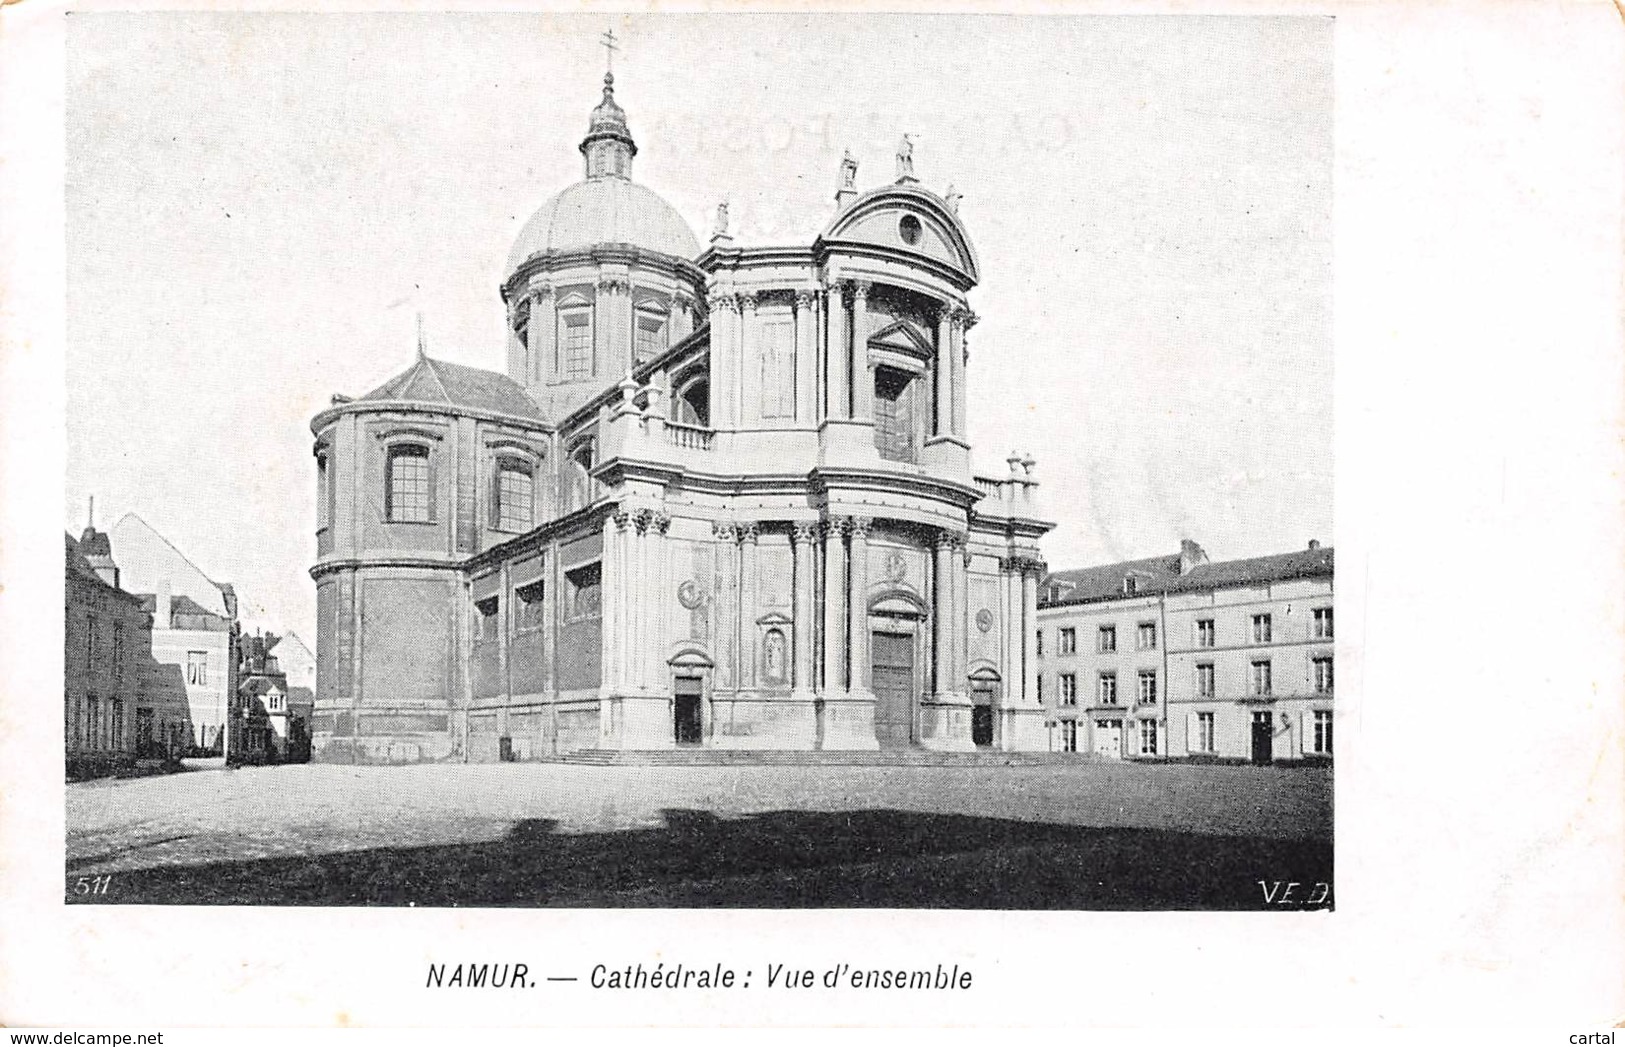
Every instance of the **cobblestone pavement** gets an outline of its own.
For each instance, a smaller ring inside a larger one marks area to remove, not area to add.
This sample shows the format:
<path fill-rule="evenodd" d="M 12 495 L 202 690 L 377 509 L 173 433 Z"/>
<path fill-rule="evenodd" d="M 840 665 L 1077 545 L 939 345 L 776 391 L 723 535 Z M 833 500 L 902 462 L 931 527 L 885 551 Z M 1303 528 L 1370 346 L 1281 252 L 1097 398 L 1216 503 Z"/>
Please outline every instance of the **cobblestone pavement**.
<path fill-rule="evenodd" d="M 746 904 L 942 904 L 948 890 L 972 905 L 1089 903 L 1065 885 L 1022 899 L 961 890 L 994 865 L 1025 855 L 1029 878 L 1091 856 L 1128 862 L 1121 875 L 1189 853 L 1193 865 L 1308 863 L 1314 876 L 1330 877 L 1331 775 L 1328 768 L 1160 765 L 1090 761 L 1064 767 L 594 767 L 536 764 L 353 767 L 322 765 L 197 770 L 166 776 L 67 785 L 67 868 L 72 877 L 121 873 L 105 901 L 321 901 L 362 904 Z M 1201 904 L 1204 886 L 1162 869 L 1165 890 L 1142 897 L 1145 904 Z M 809 887 L 810 870 L 847 869 L 848 894 Z M 1147 891 L 1119 896 L 1102 880 L 1095 901 L 1123 908 Z M 940 891 L 915 892 L 910 877 L 939 882 Z M 1299 876 L 1297 870 L 1259 870 L 1257 876 Z"/>

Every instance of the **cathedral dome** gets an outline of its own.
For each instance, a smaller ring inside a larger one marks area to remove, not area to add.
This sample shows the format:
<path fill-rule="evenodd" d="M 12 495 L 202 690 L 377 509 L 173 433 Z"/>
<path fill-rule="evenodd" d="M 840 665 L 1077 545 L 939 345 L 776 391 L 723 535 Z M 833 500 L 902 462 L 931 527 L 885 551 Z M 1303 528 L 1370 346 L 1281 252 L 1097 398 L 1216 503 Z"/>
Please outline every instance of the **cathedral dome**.
<path fill-rule="evenodd" d="M 543 204 L 524 225 L 508 257 L 510 273 L 533 254 L 604 244 L 625 244 L 691 260 L 700 253 L 699 242 L 689 225 L 673 207 L 654 192 L 624 177 L 606 176 L 589 178 L 571 185 Z"/>
<path fill-rule="evenodd" d="M 591 113 L 588 134 L 579 146 L 586 163 L 586 179 L 568 187 L 543 204 L 523 227 L 510 253 L 507 264 L 511 273 L 534 254 L 605 244 L 624 244 L 690 260 L 699 254 L 699 244 L 691 228 L 672 206 L 652 191 L 631 181 L 632 160 L 637 151 L 623 110 L 614 99 L 613 74 L 605 74 L 602 102 Z"/>

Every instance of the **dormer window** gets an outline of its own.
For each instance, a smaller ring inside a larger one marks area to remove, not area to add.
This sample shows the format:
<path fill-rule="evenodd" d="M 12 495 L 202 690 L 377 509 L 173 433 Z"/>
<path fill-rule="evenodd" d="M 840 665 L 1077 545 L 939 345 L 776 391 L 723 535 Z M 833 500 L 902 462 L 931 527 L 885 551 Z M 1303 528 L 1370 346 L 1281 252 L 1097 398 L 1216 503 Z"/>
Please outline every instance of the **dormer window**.
<path fill-rule="evenodd" d="M 1132 575 L 1123 577 L 1123 592 L 1126 596 L 1138 592 L 1138 579 Z"/>

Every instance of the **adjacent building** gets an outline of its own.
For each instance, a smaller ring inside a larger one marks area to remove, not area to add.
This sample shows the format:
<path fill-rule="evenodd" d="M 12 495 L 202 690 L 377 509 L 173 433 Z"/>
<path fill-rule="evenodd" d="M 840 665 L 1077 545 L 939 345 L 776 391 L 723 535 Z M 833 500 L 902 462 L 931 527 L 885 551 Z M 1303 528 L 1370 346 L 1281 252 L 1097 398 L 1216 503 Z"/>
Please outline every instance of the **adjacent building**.
<path fill-rule="evenodd" d="M 112 557 L 108 535 L 87 526 L 79 540 L 65 534 L 64 729 L 67 771 L 72 776 L 94 775 L 130 765 L 149 748 L 155 730 L 152 709 L 144 704 L 143 674 L 150 644 L 150 619 L 139 597 L 121 588 L 121 572 Z"/>
<path fill-rule="evenodd" d="M 1039 607 L 1040 687 L 1051 749 L 1120 758 L 1190 758 L 1258 763 L 1330 759 L 1333 753 L 1334 688 L 1333 550 L 1314 542 L 1297 552 L 1214 563 L 1195 542 L 1186 540 L 1177 554 L 1048 574 Z"/>
<path fill-rule="evenodd" d="M 184 723 L 183 755 L 225 755 L 228 745 L 227 727 L 238 685 L 238 627 L 236 594 L 229 584 L 213 582 L 199 568 L 140 517 L 129 512 L 115 524 L 110 535 L 118 550 L 126 590 L 141 594 L 145 608 L 152 617 L 151 656 L 148 687 L 154 702 L 166 708 L 185 707 L 184 717 L 170 717 L 170 723 Z"/>
<path fill-rule="evenodd" d="M 228 748 L 234 763 L 271 763 L 302 762 L 309 759 L 309 703 L 296 694 L 274 651 L 279 650 L 282 638 L 274 634 L 257 634 L 241 637 L 238 695 Z"/>
<path fill-rule="evenodd" d="M 313 731 L 317 759 L 362 762 L 519 759 L 590 748 L 876 749 L 896 748 L 1044 750 L 1050 743 L 1037 697 L 1038 539 L 1052 527 L 1037 513 L 1034 462 L 1012 457 L 1006 476 L 975 476 L 967 437 L 969 297 L 982 273 L 952 190 L 931 190 L 914 177 L 911 143 L 898 146 L 894 180 L 860 191 L 853 158 L 842 161 L 832 213 L 808 242 L 752 247 L 734 241 L 724 205 L 706 247 L 669 203 L 632 179 L 637 147 L 609 75 L 581 146 L 585 178 L 551 197 L 524 226 L 509 256 L 500 293 L 509 332 L 505 374 L 419 356 L 405 371 L 361 398 L 338 397 L 311 422 L 317 494 L 317 685 Z"/>

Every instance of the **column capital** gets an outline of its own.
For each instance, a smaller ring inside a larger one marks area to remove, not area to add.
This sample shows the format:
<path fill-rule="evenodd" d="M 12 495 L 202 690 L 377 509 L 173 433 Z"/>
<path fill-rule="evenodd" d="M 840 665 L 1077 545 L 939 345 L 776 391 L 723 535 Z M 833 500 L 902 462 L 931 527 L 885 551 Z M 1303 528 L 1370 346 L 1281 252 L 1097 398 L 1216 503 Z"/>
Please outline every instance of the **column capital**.
<path fill-rule="evenodd" d="M 760 523 L 756 521 L 747 521 L 739 523 L 736 527 L 738 539 L 741 543 L 757 544 L 759 539 Z"/>
<path fill-rule="evenodd" d="M 672 523 L 672 516 L 663 510 L 654 510 L 649 513 L 648 523 L 658 534 L 665 535 Z"/>
<path fill-rule="evenodd" d="M 630 509 L 624 506 L 621 506 L 612 511 L 610 518 L 614 523 L 618 530 L 625 531 L 629 525 L 633 520 L 634 514 Z"/>
<path fill-rule="evenodd" d="M 738 528 L 732 521 L 714 521 L 712 525 L 713 535 L 718 538 L 728 542 L 736 541 L 738 536 Z"/>
<path fill-rule="evenodd" d="M 631 286 L 629 281 L 623 277 L 610 276 L 598 278 L 595 286 L 598 292 L 608 294 L 629 293 Z"/>
<path fill-rule="evenodd" d="M 530 296 L 539 301 L 552 296 L 555 291 L 554 285 L 549 281 L 539 278 L 532 280 L 528 288 Z"/>
<path fill-rule="evenodd" d="M 793 525 L 791 533 L 791 542 L 796 545 L 811 544 L 817 541 L 819 536 L 819 526 L 815 523 L 799 522 Z"/>
<path fill-rule="evenodd" d="M 686 310 L 690 310 L 695 306 L 696 302 L 694 296 L 682 291 L 678 291 L 672 295 L 672 303 L 678 308 Z"/>
<path fill-rule="evenodd" d="M 796 291 L 793 296 L 793 308 L 798 312 L 804 312 L 809 310 L 814 300 L 815 292 L 808 289 L 801 289 Z"/>
<path fill-rule="evenodd" d="M 851 281 L 850 286 L 852 295 L 855 302 L 866 302 L 868 296 L 872 286 L 870 282 L 866 281 Z"/>
<path fill-rule="evenodd" d="M 639 534 L 643 534 L 648 527 L 654 514 L 650 509 L 637 509 L 632 514 L 632 520 Z"/>
<path fill-rule="evenodd" d="M 848 532 L 850 525 L 850 518 L 841 516 L 831 515 L 824 518 L 821 522 L 821 528 L 825 536 L 838 538 Z"/>
<path fill-rule="evenodd" d="M 735 295 L 723 293 L 712 293 L 707 296 L 708 309 L 713 312 L 723 311 L 737 313 L 739 309 L 739 303 Z"/>
<path fill-rule="evenodd" d="M 861 539 L 866 541 L 873 522 L 871 518 L 860 516 L 850 517 L 849 526 L 851 536 L 855 539 Z"/>
<path fill-rule="evenodd" d="M 759 302 L 760 296 L 757 292 L 744 292 L 737 295 L 738 307 L 743 310 L 756 311 Z"/>

